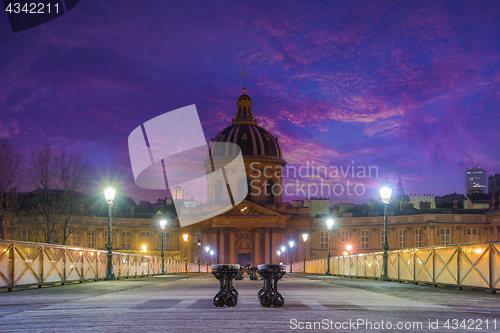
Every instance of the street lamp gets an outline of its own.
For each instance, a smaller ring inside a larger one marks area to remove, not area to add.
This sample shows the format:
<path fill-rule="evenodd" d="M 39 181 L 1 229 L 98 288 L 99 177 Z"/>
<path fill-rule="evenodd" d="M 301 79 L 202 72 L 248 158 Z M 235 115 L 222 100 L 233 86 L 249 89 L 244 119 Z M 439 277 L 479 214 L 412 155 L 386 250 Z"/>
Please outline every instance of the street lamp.
<path fill-rule="evenodd" d="M 326 221 L 328 232 L 328 253 L 327 268 L 326 275 L 330 275 L 330 267 L 331 249 L 331 230 L 334 224 L 334 220 L 330 218 Z"/>
<path fill-rule="evenodd" d="M 352 247 L 349 243 L 346 247 L 346 249 L 348 252 L 349 253 L 353 254 L 352 253 Z"/>
<path fill-rule="evenodd" d="M 198 239 L 197 246 L 198 244 L 198 264 L 199 272 L 197 273 L 201 273 L 201 268 L 200 255 L 201 243 L 201 239 Z"/>
<path fill-rule="evenodd" d="M 166 227 L 167 221 L 167 220 L 162 219 L 164 220 L 160 220 L 161 234 L 162 239 L 161 246 L 162 267 L 162 275 L 164 275 L 166 274 L 165 270 L 165 266 L 164 249 L 164 228 Z"/>
<path fill-rule="evenodd" d="M 278 249 L 277 253 L 279 257 L 279 261 L 281 265 L 281 251 L 279 250 Z"/>
<path fill-rule="evenodd" d="M 213 258 L 212 257 L 214 253 L 214 250 L 210 250 L 210 253 L 211 261 L 213 261 Z"/>
<path fill-rule="evenodd" d="M 383 262 L 381 280 L 388 281 L 388 252 L 389 248 L 388 241 L 387 215 L 388 205 L 390 201 L 392 191 L 389 187 L 385 186 L 380 189 L 380 193 L 382 201 L 384 205 L 384 240 L 383 251 L 384 249 L 383 258 Z"/>
<path fill-rule="evenodd" d="M 183 234 L 183 239 L 185 243 L 185 272 L 188 273 L 188 269 L 187 256 L 187 248 L 188 238 L 188 234 Z"/>
<path fill-rule="evenodd" d="M 303 233 L 302 236 L 304 243 L 304 261 L 303 274 L 305 274 L 306 260 L 306 242 L 308 238 L 308 234 L 307 233 Z"/>
<path fill-rule="evenodd" d="M 207 245 L 205 248 L 206 254 L 206 264 L 207 274 L 208 272 L 208 256 L 210 249 Z"/>
<path fill-rule="evenodd" d="M 290 273 L 292 273 L 293 257 L 292 249 L 294 245 L 294 241 L 292 239 L 290 242 L 289 240 L 290 252 Z"/>
<path fill-rule="evenodd" d="M 113 188 L 109 187 L 104 191 L 106 201 L 107 201 L 108 205 L 108 241 L 107 248 L 108 250 L 107 261 L 106 280 L 115 280 L 115 277 L 113 269 L 113 259 L 112 248 L 111 227 L 112 207 L 114 199 L 116 192 Z"/>

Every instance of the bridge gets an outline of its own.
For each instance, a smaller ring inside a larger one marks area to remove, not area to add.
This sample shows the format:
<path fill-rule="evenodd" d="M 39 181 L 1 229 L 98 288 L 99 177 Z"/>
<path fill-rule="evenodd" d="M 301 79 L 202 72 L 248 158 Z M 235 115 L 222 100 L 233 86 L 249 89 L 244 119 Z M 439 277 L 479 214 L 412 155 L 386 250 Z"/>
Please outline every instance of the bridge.
<path fill-rule="evenodd" d="M 115 274 L 120 279 L 113 281 L 102 281 L 105 275 L 105 255 L 97 250 L 30 243 L 1 241 L 0 246 L 0 278 L 3 290 L 0 294 L 0 332 L 84 332 L 88 331 L 123 332 L 189 332 L 193 331 L 218 332 L 222 329 L 233 331 L 265 330 L 280 332 L 305 329 L 311 331 L 443 331 L 468 332 L 479 329 L 494 332 L 500 329 L 500 296 L 493 293 L 498 289 L 499 260 L 498 243 L 470 244 L 396 251 L 389 252 L 389 274 L 392 281 L 379 281 L 368 276 L 378 274 L 380 267 L 380 253 L 335 258 L 330 259 L 331 275 L 324 275 L 327 265 L 326 259 L 305 262 L 306 273 L 302 274 L 304 262 L 293 263 L 292 274 L 287 274 L 279 284 L 279 290 L 285 297 L 284 308 L 262 308 L 256 298 L 263 281 L 233 281 L 240 294 L 236 308 L 214 308 L 212 298 L 218 289 L 218 282 L 211 274 L 182 273 L 186 265 L 181 261 L 169 261 L 166 266 L 167 274 L 158 276 L 159 258 L 153 257 L 114 253 Z M 197 272 L 197 265 L 189 264 L 188 268 Z"/>

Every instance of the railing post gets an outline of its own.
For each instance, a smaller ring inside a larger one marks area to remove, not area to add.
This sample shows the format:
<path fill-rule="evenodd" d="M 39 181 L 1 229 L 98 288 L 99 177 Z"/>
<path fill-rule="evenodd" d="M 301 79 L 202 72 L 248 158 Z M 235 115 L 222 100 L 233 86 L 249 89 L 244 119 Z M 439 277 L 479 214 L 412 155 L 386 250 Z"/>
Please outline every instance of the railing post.
<path fill-rule="evenodd" d="M 457 285 L 460 291 L 461 290 L 463 289 L 461 285 L 461 280 L 460 275 L 461 277 L 460 270 L 460 257 L 462 254 L 461 247 L 458 245 L 456 245 L 457 249 Z"/>
<path fill-rule="evenodd" d="M 15 243 L 13 243 L 11 244 L 11 248 L 10 259 L 11 263 L 10 276 L 11 274 L 9 281 L 10 279 L 10 286 L 8 289 L 9 292 L 13 290 L 14 286 L 15 272 L 15 261 L 14 263 L 15 257 L 14 253 L 15 251 Z"/>
<path fill-rule="evenodd" d="M 38 288 L 41 288 L 43 283 L 44 283 L 44 262 L 43 258 L 44 252 L 44 245 L 41 245 L 41 250 L 39 255 L 40 265 L 40 270 L 39 275 L 40 273 Z"/>
<path fill-rule="evenodd" d="M 494 248 L 492 243 L 490 243 L 489 246 L 489 281 L 490 289 L 492 294 L 496 294 L 496 290 L 494 288 L 494 284 L 493 286 L 494 280 L 494 274 L 493 270 L 494 264 Z"/>

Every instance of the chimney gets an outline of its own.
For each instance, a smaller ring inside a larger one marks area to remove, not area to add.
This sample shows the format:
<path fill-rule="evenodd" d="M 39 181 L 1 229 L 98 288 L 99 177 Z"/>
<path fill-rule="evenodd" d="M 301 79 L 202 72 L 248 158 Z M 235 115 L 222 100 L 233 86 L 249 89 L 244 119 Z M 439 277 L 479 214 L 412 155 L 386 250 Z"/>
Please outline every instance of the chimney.
<path fill-rule="evenodd" d="M 454 214 L 458 214 L 458 202 L 459 201 L 455 200 L 453 202 L 453 210 Z"/>

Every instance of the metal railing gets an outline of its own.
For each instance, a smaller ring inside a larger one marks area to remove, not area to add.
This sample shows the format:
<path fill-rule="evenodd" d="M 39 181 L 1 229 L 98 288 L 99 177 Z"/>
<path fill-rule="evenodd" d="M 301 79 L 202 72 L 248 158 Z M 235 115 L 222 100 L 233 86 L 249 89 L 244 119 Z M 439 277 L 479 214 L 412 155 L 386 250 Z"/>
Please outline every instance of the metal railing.
<path fill-rule="evenodd" d="M 40 286 L 50 284 L 104 279 L 106 275 L 107 251 L 86 248 L 27 242 L 11 241 L 0 240 L 0 288 L 12 289 L 18 287 L 36 285 Z M 161 274 L 161 257 L 113 252 L 113 267 L 116 278 L 133 277 Z M 185 273 L 185 261 L 173 259 L 165 259 L 165 269 L 167 274 Z"/>
<path fill-rule="evenodd" d="M 494 290 L 500 290 L 500 242 L 487 242 L 481 243 L 450 245 L 388 251 L 388 271 L 389 279 L 395 281 L 403 281 L 434 284 L 453 285 L 461 287 L 473 287 Z M 332 257 L 330 263 L 331 275 L 370 278 L 380 278 L 382 271 L 382 252 L 361 254 L 346 256 Z M 327 268 L 327 259 L 318 259 L 316 260 L 308 260 L 305 265 L 305 274 L 326 274 Z M 293 272 L 300 273 L 304 267 L 304 263 L 293 263 Z M 289 264 L 286 272 L 290 271 Z"/>

